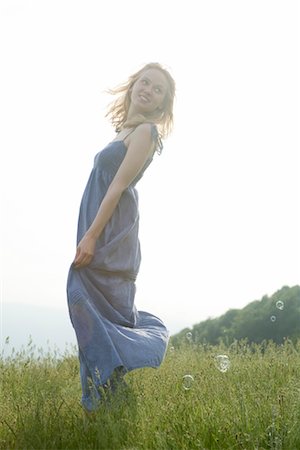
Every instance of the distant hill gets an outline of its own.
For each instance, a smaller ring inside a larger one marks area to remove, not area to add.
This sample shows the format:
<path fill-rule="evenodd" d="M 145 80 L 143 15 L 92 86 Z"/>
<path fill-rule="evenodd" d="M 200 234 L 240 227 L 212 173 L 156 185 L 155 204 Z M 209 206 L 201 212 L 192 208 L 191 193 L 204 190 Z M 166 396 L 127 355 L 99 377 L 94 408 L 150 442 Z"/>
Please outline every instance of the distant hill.
<path fill-rule="evenodd" d="M 233 309 L 229 310 L 223 315 L 217 318 L 209 319 L 194 325 L 192 329 L 187 328 L 172 336 L 172 344 L 177 345 L 187 340 L 186 334 L 189 333 L 188 338 L 194 342 L 199 343 L 208 343 L 214 345 L 222 342 L 229 344 L 236 340 L 247 338 L 249 342 L 261 343 L 264 340 L 272 340 L 276 343 L 282 343 L 286 337 L 293 340 L 300 339 L 300 285 L 292 287 L 284 286 L 270 297 L 266 295 L 260 300 L 256 300 L 250 303 L 242 309 Z"/>
<path fill-rule="evenodd" d="M 20 303 L 7 303 L 3 302 L 1 306 L 0 331 L 0 349 L 6 355 L 10 354 L 13 347 L 17 351 L 28 346 L 30 339 L 34 345 L 38 348 L 42 347 L 44 350 L 56 348 L 63 352 L 65 348 L 76 343 L 75 334 L 69 319 L 68 311 L 66 307 L 61 309 L 42 306 L 24 304 Z"/>

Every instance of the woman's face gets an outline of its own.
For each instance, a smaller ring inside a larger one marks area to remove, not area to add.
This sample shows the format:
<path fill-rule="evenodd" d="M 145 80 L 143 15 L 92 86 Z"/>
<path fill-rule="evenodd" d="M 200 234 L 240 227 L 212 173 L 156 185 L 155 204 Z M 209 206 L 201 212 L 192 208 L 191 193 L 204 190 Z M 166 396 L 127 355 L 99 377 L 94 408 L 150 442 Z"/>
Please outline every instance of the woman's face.
<path fill-rule="evenodd" d="M 132 88 L 131 97 L 131 108 L 134 108 L 135 113 L 151 113 L 158 109 L 163 110 L 163 103 L 167 92 L 168 86 L 167 80 L 164 74 L 160 70 L 156 69 L 148 69 L 137 79 Z"/>

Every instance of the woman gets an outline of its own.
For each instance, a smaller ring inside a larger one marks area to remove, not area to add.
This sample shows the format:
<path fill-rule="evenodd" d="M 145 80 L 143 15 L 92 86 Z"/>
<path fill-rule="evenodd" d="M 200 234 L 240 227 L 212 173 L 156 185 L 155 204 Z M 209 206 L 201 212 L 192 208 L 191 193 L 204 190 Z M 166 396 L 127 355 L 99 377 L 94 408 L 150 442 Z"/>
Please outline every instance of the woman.
<path fill-rule="evenodd" d="M 146 312 L 138 312 L 134 304 L 135 290 L 135 281 L 141 260 L 138 236 L 138 198 L 135 185 L 151 162 L 155 151 L 161 151 L 161 140 L 171 131 L 173 120 L 173 103 L 175 92 L 175 85 L 170 73 L 157 63 L 150 63 L 129 78 L 127 82 L 111 92 L 119 96 L 109 109 L 108 114 L 117 132 L 115 139 L 96 155 L 93 168 L 83 195 L 79 214 L 76 255 L 69 272 L 67 289 L 70 317 L 75 330 L 79 349 L 80 372 L 82 389 L 82 404 L 86 411 L 94 411 L 100 404 L 102 388 L 113 390 L 122 380 L 123 374 L 130 370 L 142 367 L 158 367 L 163 360 L 168 340 L 168 332 L 160 319 Z"/>

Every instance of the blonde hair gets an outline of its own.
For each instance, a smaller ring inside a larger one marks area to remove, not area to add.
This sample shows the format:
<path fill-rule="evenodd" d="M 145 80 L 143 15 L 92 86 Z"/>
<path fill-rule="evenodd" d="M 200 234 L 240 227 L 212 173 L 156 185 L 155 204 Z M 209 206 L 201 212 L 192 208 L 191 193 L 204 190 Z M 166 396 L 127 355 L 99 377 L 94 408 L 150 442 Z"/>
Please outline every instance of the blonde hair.
<path fill-rule="evenodd" d="M 173 106 L 175 94 L 175 83 L 169 72 L 158 63 L 149 63 L 128 78 L 126 82 L 107 92 L 113 95 L 119 95 L 117 99 L 110 104 L 106 117 L 108 116 L 117 133 L 123 128 L 130 128 L 146 122 L 156 124 L 160 138 L 164 138 L 171 132 L 173 125 Z M 127 121 L 127 117 L 130 103 L 131 90 L 134 84 L 140 77 L 143 73 L 150 69 L 157 69 L 163 73 L 167 80 L 167 90 L 161 110 L 157 110 L 150 114 L 145 115 L 139 114 Z"/>

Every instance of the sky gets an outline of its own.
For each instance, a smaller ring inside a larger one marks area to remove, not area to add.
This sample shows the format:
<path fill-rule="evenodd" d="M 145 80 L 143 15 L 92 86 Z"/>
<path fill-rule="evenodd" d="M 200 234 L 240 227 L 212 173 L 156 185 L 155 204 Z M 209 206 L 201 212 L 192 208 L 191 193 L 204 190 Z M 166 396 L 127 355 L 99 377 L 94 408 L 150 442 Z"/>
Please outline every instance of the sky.
<path fill-rule="evenodd" d="M 67 313 L 65 288 L 68 269 L 74 257 L 79 203 L 96 154 L 114 137 L 114 131 L 105 117 L 106 108 L 112 99 L 106 92 L 148 62 L 159 62 L 171 71 L 177 85 L 173 134 L 165 141 L 162 155 L 156 157 L 138 185 L 140 204 L 140 233 L 142 264 L 137 283 L 136 306 L 161 317 L 173 333 L 206 319 L 223 314 L 230 308 L 241 308 L 251 301 L 270 295 L 285 285 L 292 286 L 299 284 L 300 267 L 299 100 L 299 10 L 297 1 L 257 0 L 153 1 L 39 0 L 0 0 L 1 88 L 1 341 L 3 343 L 3 319 L 8 304 L 35 305 Z"/>

